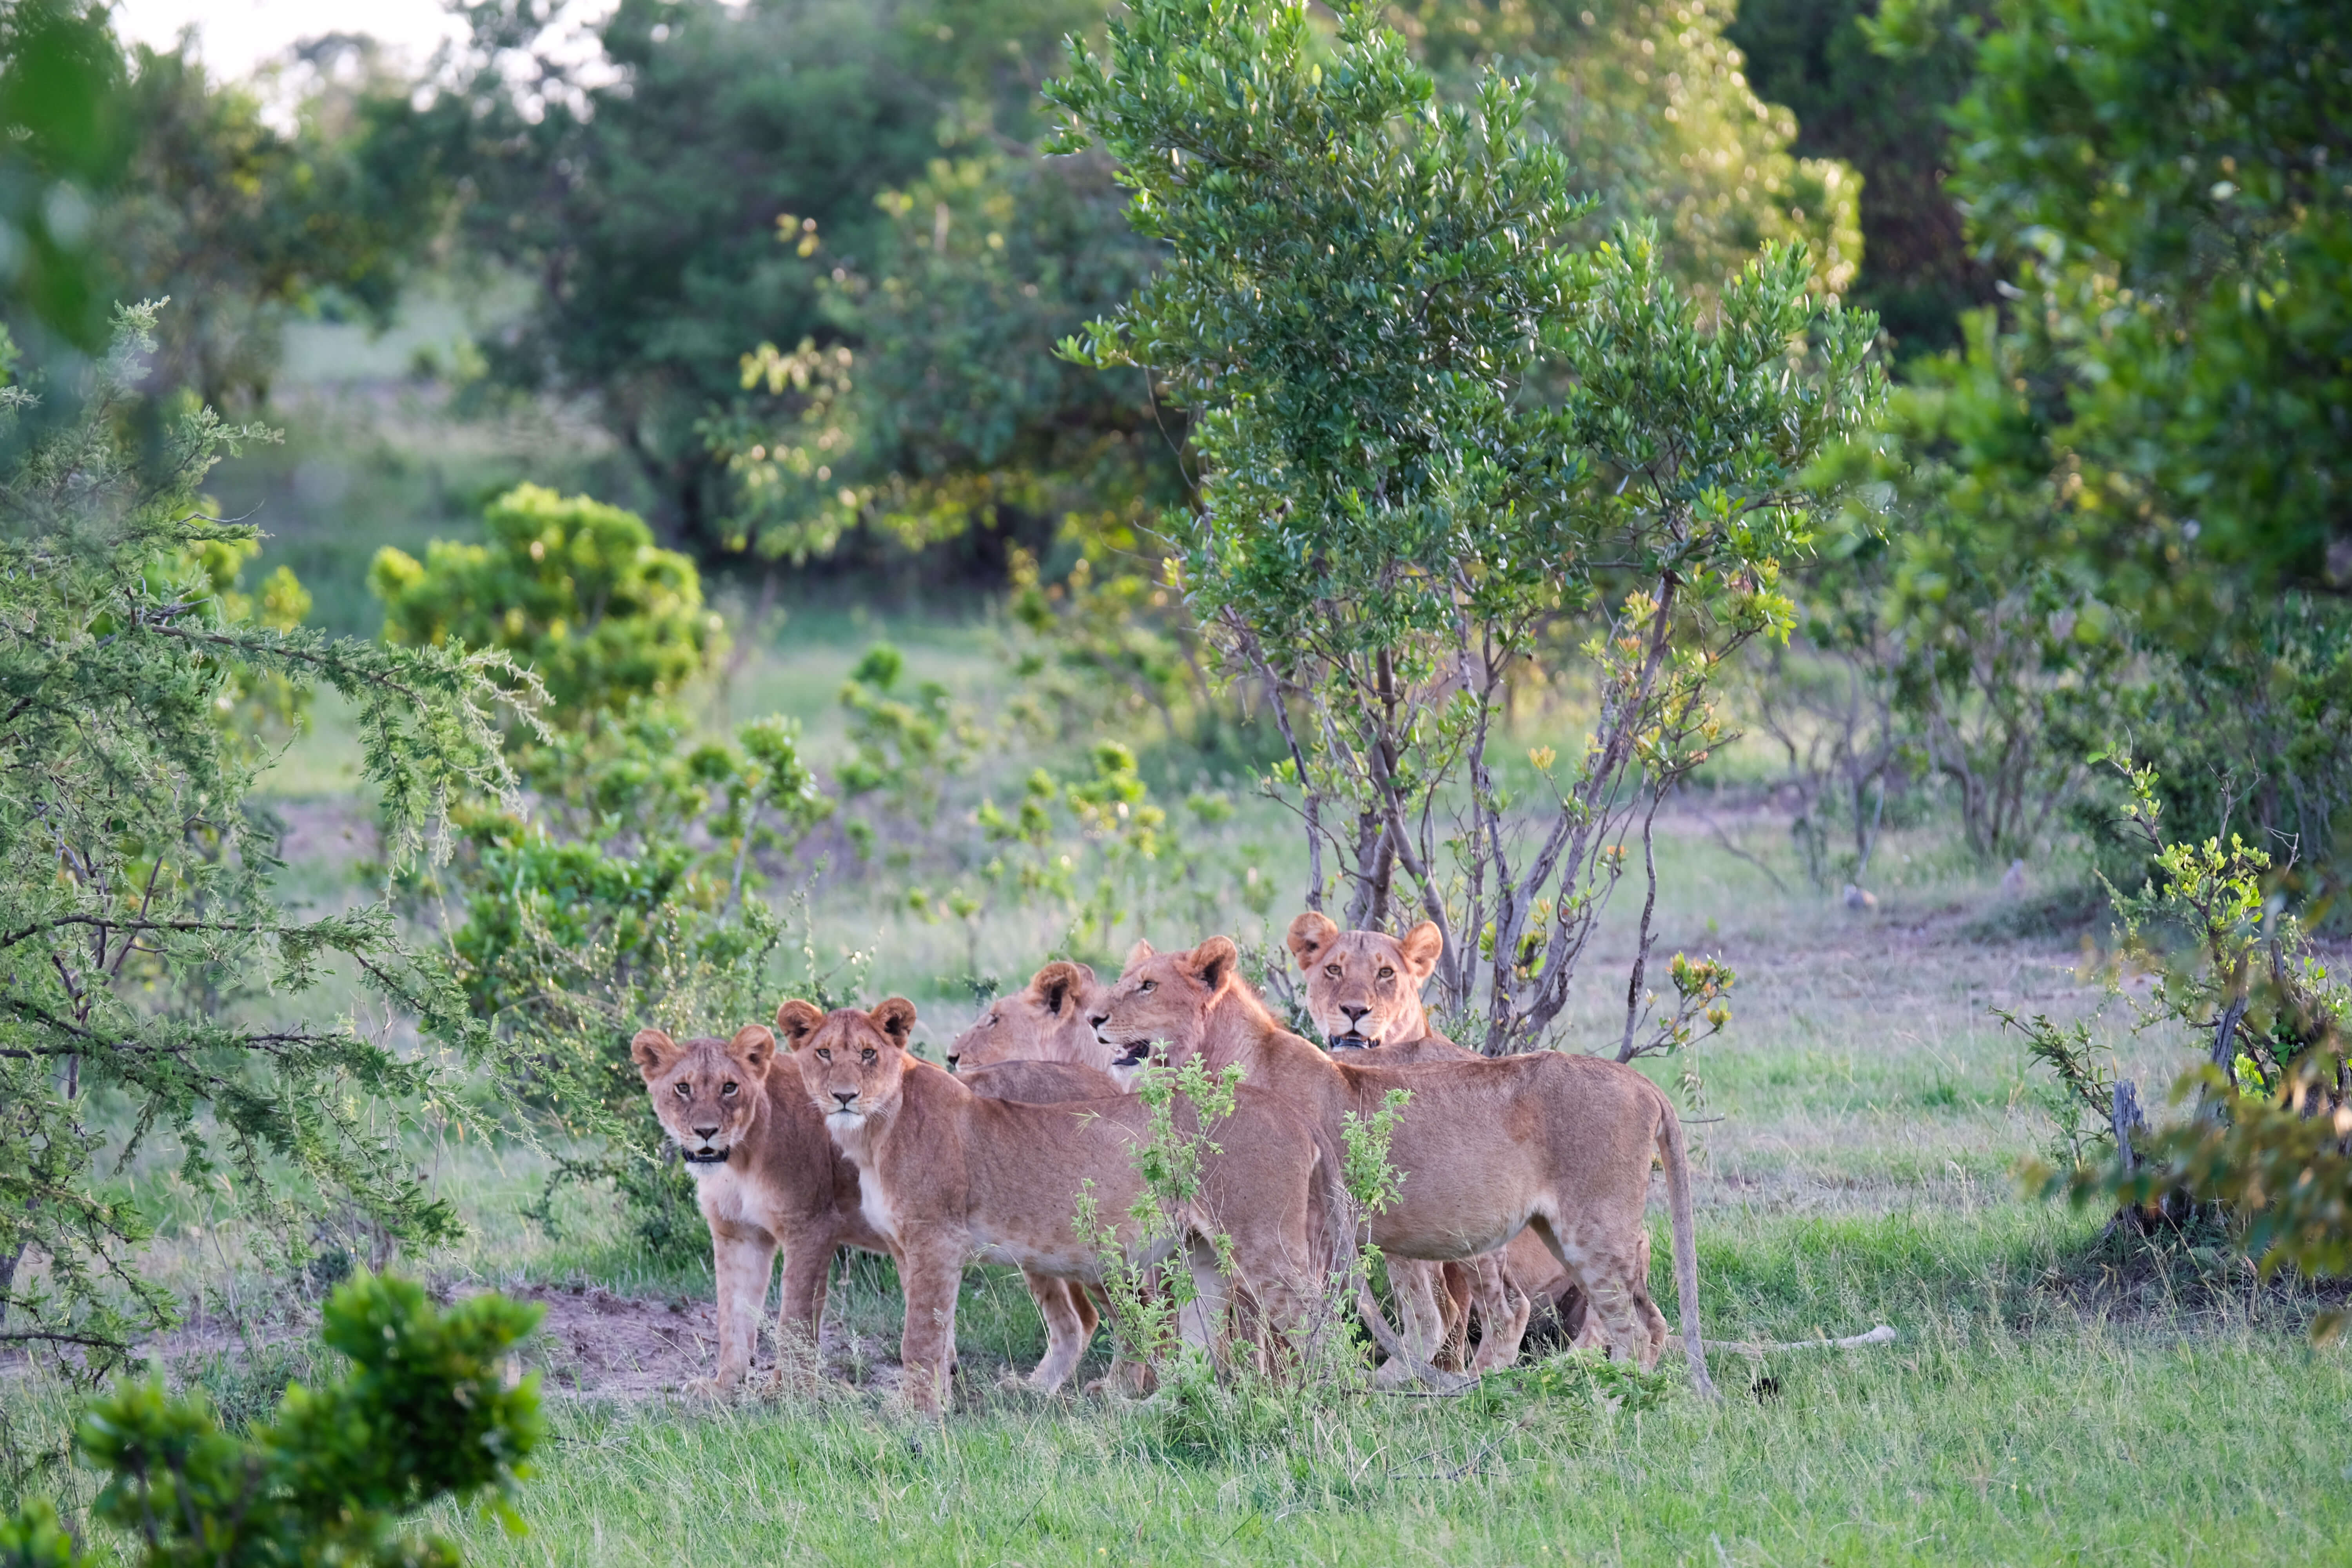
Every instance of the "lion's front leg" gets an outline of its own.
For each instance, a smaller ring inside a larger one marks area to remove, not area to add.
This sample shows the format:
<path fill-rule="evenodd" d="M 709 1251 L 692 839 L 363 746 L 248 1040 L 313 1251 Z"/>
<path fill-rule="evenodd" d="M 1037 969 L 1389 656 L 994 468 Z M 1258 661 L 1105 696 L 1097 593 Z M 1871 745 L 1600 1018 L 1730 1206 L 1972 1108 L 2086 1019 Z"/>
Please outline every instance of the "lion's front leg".
<path fill-rule="evenodd" d="M 759 1325 L 776 1251 L 773 1239 L 761 1231 L 734 1230 L 713 1233 L 713 1242 L 719 1343 L 719 1362 L 713 1376 L 692 1384 L 698 1392 L 719 1392 L 732 1387 L 743 1379 L 752 1362 Z"/>
<path fill-rule="evenodd" d="M 963 1260 L 961 1250 L 941 1237 L 908 1238 L 902 1236 L 899 1266 L 905 1309 L 900 1358 L 903 1369 L 901 1397 L 912 1407 L 926 1414 L 939 1414 L 947 1405 L 955 1354 L 954 1321 Z"/>
<path fill-rule="evenodd" d="M 830 1228 L 820 1224 L 803 1226 L 786 1237 L 782 1249 L 783 1263 L 777 1323 L 778 1354 L 775 1378 L 780 1387 L 785 1383 L 794 1363 L 812 1375 L 817 1370 L 824 1309 L 827 1296 L 829 1271 L 837 1248 Z"/>

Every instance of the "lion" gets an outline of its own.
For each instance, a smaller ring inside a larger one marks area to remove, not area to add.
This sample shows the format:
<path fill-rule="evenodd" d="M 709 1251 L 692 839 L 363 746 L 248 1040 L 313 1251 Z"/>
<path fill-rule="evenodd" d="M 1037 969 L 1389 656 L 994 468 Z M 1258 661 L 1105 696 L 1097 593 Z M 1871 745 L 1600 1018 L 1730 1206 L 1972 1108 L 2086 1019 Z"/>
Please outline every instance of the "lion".
<path fill-rule="evenodd" d="M 1082 963 L 1056 960 L 1043 966 L 1023 990 L 996 999 L 949 1046 L 945 1061 L 952 1072 L 1019 1059 L 1074 1063 L 1108 1071 L 1110 1058 L 1088 1023 L 1089 1004 L 1100 988 L 1094 969 Z"/>
<path fill-rule="evenodd" d="M 1358 1068 L 1407 1068 L 1417 1063 L 1461 1063 L 1480 1058 L 1433 1029 L 1420 997 L 1447 942 L 1436 922 L 1427 919 L 1398 939 L 1381 931 L 1341 931 L 1329 915 L 1309 909 L 1291 923 L 1286 942 L 1307 982 L 1307 1010 L 1329 1048 Z M 1446 1324 L 1446 1345 L 1468 1328 L 1462 1309 L 1475 1300 L 1483 1324 L 1475 1372 L 1515 1362 L 1534 1306 L 1551 1312 L 1575 1344 L 1600 1344 L 1600 1323 L 1588 1321 L 1583 1297 L 1535 1233 L 1521 1230 L 1496 1261 L 1483 1257 L 1469 1265 L 1445 1265 L 1439 1307 L 1454 1307 Z M 1649 1268 L 1649 1234 L 1644 1233 L 1644 1273 Z"/>
<path fill-rule="evenodd" d="M 1402 1176 L 1398 1201 L 1370 1217 L 1370 1238 L 1387 1256 L 1441 1262 L 1476 1258 L 1530 1228 L 1580 1288 L 1613 1350 L 1646 1369 L 1654 1367 L 1667 1340 L 1666 1323 L 1649 1297 L 1642 1239 L 1653 1156 L 1664 1163 L 1683 1332 L 1695 1385 L 1713 1398 L 1700 1339 L 1689 1173 L 1681 1123 L 1663 1093 L 1640 1073 L 1610 1060 L 1557 1052 L 1380 1068 L 1348 1065 L 1279 1026 L 1242 978 L 1236 944 L 1219 935 L 1187 952 L 1158 953 L 1140 942 L 1090 1016 L 1121 1071 L 1131 1071 L 1159 1050 L 1172 1066 L 1199 1056 L 1213 1072 L 1239 1063 L 1248 1083 L 1272 1091 L 1338 1142 L 1347 1115 L 1370 1120 L 1397 1088 L 1412 1096 L 1393 1132 L 1390 1159 Z M 1434 1323 L 1426 1316 L 1410 1331 L 1418 1344 L 1434 1344 Z"/>
<path fill-rule="evenodd" d="M 1076 1225 L 1081 1197 L 1088 1197 L 1138 1268 L 1182 1250 L 1199 1300 L 1182 1326 L 1191 1343 L 1213 1349 L 1207 1325 L 1220 1321 L 1228 1297 L 1218 1258 L 1221 1246 L 1267 1317 L 1295 1347 L 1306 1329 L 1319 1248 L 1312 1218 L 1325 1160 L 1310 1128 L 1263 1095 L 1245 1096 L 1202 1156 L 1198 1194 L 1180 1216 L 1181 1237 L 1141 1236 L 1129 1210 L 1144 1190 L 1130 1152 L 1149 1133 L 1150 1110 L 1132 1096 L 1039 1106 L 979 1097 L 955 1076 L 914 1058 L 906 1048 L 917 1009 L 896 996 L 864 1013 L 849 1007 L 824 1014 L 804 1000 L 787 1000 L 776 1016 L 809 1098 L 838 1146 L 858 1168 L 867 1223 L 898 1247 L 906 1310 L 901 1352 L 907 1401 L 927 1413 L 942 1407 L 954 1352 L 955 1301 L 963 1268 L 972 1260 L 1003 1260 L 1049 1279 L 1101 1286 L 1104 1257 Z M 1059 1389 L 1079 1357 L 1057 1342 L 1032 1381 L 1042 1393 Z"/>
<path fill-rule="evenodd" d="M 831 1145 L 819 1114 L 799 1095 L 771 1096 L 766 1083 L 777 1045 L 770 1029 L 753 1024 L 727 1040 L 702 1037 L 677 1041 L 658 1028 L 641 1029 L 630 1048 L 651 1096 L 659 1123 L 681 1149 L 712 1238 L 720 1351 L 715 1375 L 696 1386 L 709 1393 L 732 1386 L 748 1373 L 756 1342 L 759 1320 L 777 1252 L 784 1254 L 779 1331 L 814 1342 L 824 1302 L 831 1260 L 840 1247 L 888 1254 L 893 1247 L 863 1217 L 856 1169 Z"/>
<path fill-rule="evenodd" d="M 779 1336 L 815 1344 L 826 1297 L 831 1261 L 841 1247 L 897 1257 L 895 1247 L 866 1222 L 856 1168 L 834 1145 L 820 1114 L 793 1082 L 789 1092 L 772 1092 L 769 1080 L 777 1044 L 770 1029 L 753 1024 L 728 1040 L 699 1037 L 679 1042 L 659 1028 L 640 1030 L 630 1046 L 663 1128 L 679 1146 L 712 1236 L 720 1352 L 714 1376 L 695 1383 L 697 1392 L 719 1393 L 743 1379 L 753 1359 L 760 1317 L 777 1255 L 783 1254 Z M 1060 1279 L 1030 1279 L 1050 1341 L 1075 1341 L 1082 1353 L 1097 1318 L 1084 1294 Z M 987 1088 L 1001 1094 L 1060 1090 L 1118 1092 L 1105 1075 L 1066 1067 L 1052 1085 L 1034 1073 L 1000 1075 Z"/>

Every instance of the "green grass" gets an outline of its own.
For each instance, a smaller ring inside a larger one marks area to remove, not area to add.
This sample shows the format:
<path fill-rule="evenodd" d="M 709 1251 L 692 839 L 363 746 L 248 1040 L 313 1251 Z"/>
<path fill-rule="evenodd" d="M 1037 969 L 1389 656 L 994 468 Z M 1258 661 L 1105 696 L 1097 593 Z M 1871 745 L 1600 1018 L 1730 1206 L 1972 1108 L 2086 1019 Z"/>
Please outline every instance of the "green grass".
<path fill-rule="evenodd" d="M 2167 1337 L 2097 1325 L 2022 1335 L 1941 1313 L 1916 1320 L 1894 1349 L 1771 1357 L 1760 1396 L 1744 1364 L 1718 1357 L 1719 1409 L 1682 1395 L 1641 1414 L 1564 1399 L 1504 1400 L 1496 1409 L 1370 1396 L 1292 1403 L 1278 1437 L 1205 1458 L 1170 1451 L 1151 1414 L 995 1401 L 938 1426 L 898 1420 L 856 1399 L 824 1406 L 749 1403 L 722 1410 L 560 1406 L 553 1448 L 522 1503 L 526 1537 L 454 1515 L 446 1522 L 478 1563 L 1381 1563 L 1395 1561 L 1762 1563 L 2341 1562 L 2352 1554 L 2352 1499 L 2340 1437 L 2352 1366 L 2275 1334 L 2225 1331 Z M 1817 1269 L 1855 1268 L 1833 1291 L 1867 1293 L 1866 1276 L 1917 1260 L 1931 1226 L 1881 1256 L 1864 1245 L 1809 1256 Z"/>

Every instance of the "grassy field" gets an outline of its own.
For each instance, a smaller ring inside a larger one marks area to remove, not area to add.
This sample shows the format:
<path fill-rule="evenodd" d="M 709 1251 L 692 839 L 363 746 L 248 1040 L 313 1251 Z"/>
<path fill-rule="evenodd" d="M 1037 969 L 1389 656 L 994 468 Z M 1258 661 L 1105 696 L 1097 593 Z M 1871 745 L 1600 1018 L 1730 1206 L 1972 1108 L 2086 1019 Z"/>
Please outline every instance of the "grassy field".
<path fill-rule="evenodd" d="M 1866 913 L 1801 884 L 1775 818 L 1701 802 L 1673 817 L 1660 846 L 1662 951 L 1721 952 L 1740 972 L 1732 1027 L 1659 1074 L 1697 1073 L 1701 1300 L 1709 1337 L 1776 1342 L 1895 1329 L 1891 1347 L 1717 1357 L 1721 1407 L 1694 1398 L 1674 1358 L 1650 1391 L 1564 1369 L 1545 1391 L 1494 1386 L 1462 1400 L 1251 1392 L 1202 1422 L 1078 1396 L 1049 1404 L 999 1385 L 1043 1350 L 1036 1318 L 1010 1276 L 974 1270 L 963 1307 L 961 1406 L 942 1424 L 896 1415 L 872 1373 L 896 1354 L 897 1296 L 887 1265 L 856 1263 L 836 1287 L 845 1375 L 826 1395 L 709 1403 L 672 1392 L 707 1347 L 708 1269 L 648 1260 L 603 1193 L 560 1193 L 551 1225 L 523 1217 L 548 1170 L 543 1153 L 459 1110 L 417 1152 L 469 1224 L 465 1240 L 400 1262 L 450 1291 L 503 1288 L 550 1301 L 551 1331 L 532 1356 L 549 1378 L 553 1437 L 519 1500 L 527 1534 L 455 1512 L 436 1520 L 478 1563 L 1572 1562 L 1729 1563 L 2352 1562 L 2352 1356 L 2306 1346 L 2308 1298 L 2255 1285 L 2219 1256 L 2110 1253 L 2096 1218 L 2020 1197 L 2013 1170 L 2051 1140 L 2042 1085 L 1990 1006 L 2079 1016 L 2100 1000 L 2078 942 L 1988 935 L 2033 923 L 1930 822 L 1889 835 Z M 313 1311 L 219 1193 L 184 1187 L 160 1155 L 138 1178 L 162 1224 L 151 1266 L 192 1304 L 190 1328 L 158 1348 L 170 1371 L 250 1416 L 307 1365 L 299 1341 Z M 839 682 L 866 644 L 886 635 L 981 710 L 1002 699 L 986 626 L 900 624 L 811 606 L 702 699 L 713 726 L 771 710 L 797 716 L 818 755 L 840 744 Z M 810 932 L 824 963 L 868 953 L 867 994 L 915 996 L 929 1041 L 943 1041 L 971 1013 L 967 969 L 1024 976 L 1044 940 L 1025 916 L 989 923 L 974 961 L 961 930 L 914 919 L 877 878 L 835 874 L 817 884 Z M 289 891 L 319 902 L 346 895 L 367 835 L 340 713 L 326 705 L 271 779 L 295 829 Z M 1204 880 L 1253 863 L 1294 886 L 1292 838 L 1241 780 L 1207 778 L 1240 808 L 1229 822 L 1192 831 Z M 1254 910 L 1222 884 L 1136 917 L 1163 946 L 1222 929 L 1265 943 L 1295 910 Z M 1587 959 L 1570 1040 L 1598 1047 L 1622 1028 L 1630 896 Z M 71 1417 L 64 1389 L 17 1376 L 0 1394 L 17 1441 L 37 1447 Z M 997 757 L 960 789 L 1001 791 L 1035 759 Z M 2117 1037 L 2144 1082 L 2166 1082 L 2176 1063 Z M 1718 831 L 1780 867 L 1778 878 L 1722 851 Z M 2036 869 L 2036 894 L 2067 880 L 2063 864 Z M 1659 1300 L 1673 1311 L 1658 1218 Z"/>

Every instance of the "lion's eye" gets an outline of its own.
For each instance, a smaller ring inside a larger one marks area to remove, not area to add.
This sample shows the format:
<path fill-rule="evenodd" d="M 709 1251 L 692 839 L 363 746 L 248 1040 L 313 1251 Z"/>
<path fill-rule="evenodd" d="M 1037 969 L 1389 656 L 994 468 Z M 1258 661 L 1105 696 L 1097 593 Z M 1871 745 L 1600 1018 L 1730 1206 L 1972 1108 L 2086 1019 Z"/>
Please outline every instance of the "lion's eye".
<path fill-rule="evenodd" d="M 675 1085 L 675 1092 L 680 1099 L 687 1099 L 691 1097 L 691 1088 L 689 1083 L 681 1081 Z"/>
<path fill-rule="evenodd" d="M 1335 963 L 1325 966 L 1325 973 L 1328 977 L 1337 980 L 1342 977 L 1342 967 Z"/>
<path fill-rule="evenodd" d="M 738 1092 L 738 1084 L 733 1081 L 727 1081 L 722 1085 L 721 1093 L 722 1097 L 735 1097 Z"/>
<path fill-rule="evenodd" d="M 832 1053 L 830 1048 L 820 1048 L 814 1053 L 819 1060 L 829 1062 L 832 1058 Z"/>
<path fill-rule="evenodd" d="M 1149 993 L 1156 990 L 1156 981 L 1145 980 L 1139 984 L 1139 993 Z"/>
<path fill-rule="evenodd" d="M 988 1026 L 992 1027 L 996 1026 L 1002 1020 L 998 1016 L 992 1014 L 987 1020 Z"/>
<path fill-rule="evenodd" d="M 1395 972 L 1392 967 L 1383 966 L 1378 970 L 1378 978 L 1381 980 L 1393 979 Z"/>
<path fill-rule="evenodd" d="M 877 1052 L 870 1047 L 864 1049 L 861 1053 L 861 1062 L 870 1064 L 877 1060 Z"/>

